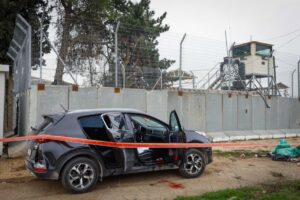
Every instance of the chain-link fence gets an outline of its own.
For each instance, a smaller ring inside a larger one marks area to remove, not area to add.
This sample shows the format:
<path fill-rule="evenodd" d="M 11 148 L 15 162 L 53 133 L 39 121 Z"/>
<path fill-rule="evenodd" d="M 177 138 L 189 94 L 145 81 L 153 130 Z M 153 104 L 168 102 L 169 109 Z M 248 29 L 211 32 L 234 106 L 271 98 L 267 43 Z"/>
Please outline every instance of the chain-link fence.
<path fill-rule="evenodd" d="M 182 38 L 182 34 L 171 32 L 163 32 L 157 28 L 145 26 L 135 26 L 120 22 L 118 26 L 114 24 L 107 26 L 91 20 L 78 22 L 74 19 L 64 19 L 64 25 L 58 22 L 51 22 L 48 38 L 44 32 L 42 38 L 38 32 L 33 40 L 33 45 L 32 56 L 35 61 L 33 67 L 33 81 L 60 84 L 74 84 L 76 81 L 79 85 L 86 86 L 93 86 L 97 85 L 106 86 L 132 88 L 161 89 L 171 87 L 179 87 L 179 78 L 181 75 L 181 84 L 183 88 L 196 88 L 198 79 L 202 76 L 216 63 L 222 58 L 225 51 L 225 42 L 188 35 L 182 45 L 181 70 L 179 70 L 180 56 L 180 42 Z M 49 42 L 52 49 L 50 53 L 43 55 L 39 46 L 40 42 Z M 70 27 L 65 28 L 67 22 Z M 40 63 L 41 54 L 43 57 Z M 40 26 L 40 23 L 34 26 Z M 62 77 L 60 81 L 58 77 Z"/>
<path fill-rule="evenodd" d="M 63 23 L 56 17 L 52 17 L 57 20 L 50 22 L 49 37 L 44 34 L 42 38 L 39 34 L 34 34 L 33 45 L 32 55 L 34 60 L 32 73 L 34 77 L 33 81 L 38 82 L 61 84 L 78 84 L 82 86 L 103 86 L 133 88 L 156 89 L 162 89 L 172 87 L 180 87 L 180 75 L 181 77 L 181 88 L 190 88 L 207 89 L 206 84 L 210 84 L 214 76 L 220 74 L 220 64 L 227 55 L 226 45 L 225 40 L 221 41 L 213 39 L 200 37 L 187 34 L 183 41 L 183 34 L 175 33 L 171 31 L 164 32 L 158 28 L 152 27 L 146 25 L 140 26 L 133 25 L 120 22 L 107 25 L 95 20 L 63 19 Z M 275 50 L 276 63 L 277 69 L 277 82 L 282 82 L 291 88 L 292 86 L 291 74 L 300 56 Z M 39 46 L 40 42 L 47 43 L 52 46 L 51 53 L 43 55 Z M 294 91 L 297 79 L 295 75 L 294 82 Z M 44 57 L 40 63 L 41 54 Z M 41 26 L 40 22 L 34 26 Z M 293 90 L 289 90 L 289 97 Z M 215 68 L 214 72 L 210 71 Z"/>

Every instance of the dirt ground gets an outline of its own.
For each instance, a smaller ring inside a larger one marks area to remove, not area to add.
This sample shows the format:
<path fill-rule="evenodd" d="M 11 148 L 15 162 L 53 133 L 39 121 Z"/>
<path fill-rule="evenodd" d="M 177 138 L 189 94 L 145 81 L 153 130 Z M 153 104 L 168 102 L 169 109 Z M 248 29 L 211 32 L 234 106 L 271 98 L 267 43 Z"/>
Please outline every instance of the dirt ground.
<path fill-rule="evenodd" d="M 173 199 L 178 196 L 186 196 L 197 195 L 205 192 L 214 191 L 227 188 L 233 188 L 274 183 L 289 180 L 300 180 L 300 167 L 294 163 L 288 162 L 277 162 L 265 157 L 256 157 L 255 153 L 266 152 L 272 150 L 272 148 L 228 148 L 224 149 L 218 148 L 215 152 L 214 160 L 212 164 L 208 165 L 204 173 L 201 177 L 193 179 L 186 179 L 181 177 L 177 170 L 173 170 L 138 174 L 109 177 L 98 183 L 94 190 L 85 194 L 69 194 L 65 192 L 60 182 L 56 181 L 41 180 L 33 177 L 25 170 L 23 158 L 13 159 L 8 159 L 4 158 L 0 159 L 0 199 L 53 199 L 58 200 L 63 199 L 67 200 L 88 199 L 98 200 L 105 199 Z M 292 145 L 297 147 L 300 143 L 300 138 L 292 138 L 287 141 Z M 249 141 L 256 143 L 277 143 L 279 140 L 261 140 L 259 141 Z M 240 155 L 251 152 L 244 158 Z"/>

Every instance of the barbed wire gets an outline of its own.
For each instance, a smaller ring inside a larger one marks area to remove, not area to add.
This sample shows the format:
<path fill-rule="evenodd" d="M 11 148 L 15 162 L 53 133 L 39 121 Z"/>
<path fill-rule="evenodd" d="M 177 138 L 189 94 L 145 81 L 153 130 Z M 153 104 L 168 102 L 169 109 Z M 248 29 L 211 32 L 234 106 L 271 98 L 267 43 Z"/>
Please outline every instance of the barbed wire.
<path fill-rule="evenodd" d="M 162 88 L 178 86 L 179 72 L 177 71 L 179 67 L 179 44 L 183 34 L 168 31 L 157 34 L 157 28 L 147 26 L 143 27 L 136 25 L 121 23 L 118 32 L 118 63 L 117 67 L 118 73 L 117 77 L 118 83 L 118 88 L 122 86 L 124 77 L 123 72 L 125 68 L 125 87 L 139 87 L 150 89 L 159 85 L 157 81 L 162 77 Z M 102 22 L 93 20 L 85 20 L 77 24 L 76 23 L 81 20 L 65 19 L 65 23 L 70 23 L 74 24 L 64 36 L 62 31 L 58 32 L 57 26 L 61 24 L 54 20 L 50 22 L 50 34 L 53 38 L 51 40 L 58 52 L 62 54 L 64 63 L 70 68 L 71 74 L 77 77 L 76 80 L 83 85 L 89 85 L 115 86 L 115 32 L 116 24 L 111 24 L 108 28 L 104 26 Z M 196 83 L 204 77 L 216 63 L 222 62 L 226 54 L 225 42 L 220 40 L 196 36 L 188 34 L 182 46 L 182 67 L 183 79 L 182 86 L 189 88 L 193 87 L 193 82 Z M 39 66 L 40 53 L 39 44 L 40 40 L 38 32 L 34 36 L 32 47 L 32 57 L 35 61 L 33 74 L 38 77 L 41 76 L 53 81 L 55 74 L 62 76 L 64 81 L 72 83 L 71 77 L 66 70 L 66 65 L 62 71 L 57 70 L 57 66 L 62 64 L 52 50 L 50 54 L 43 55 L 44 60 L 41 74 Z M 295 54 L 285 52 L 275 51 L 278 60 L 279 70 L 286 69 L 293 69 L 292 65 L 300 57 Z M 61 49 L 64 41 L 65 49 Z M 38 24 L 33 25 L 38 27 Z"/>

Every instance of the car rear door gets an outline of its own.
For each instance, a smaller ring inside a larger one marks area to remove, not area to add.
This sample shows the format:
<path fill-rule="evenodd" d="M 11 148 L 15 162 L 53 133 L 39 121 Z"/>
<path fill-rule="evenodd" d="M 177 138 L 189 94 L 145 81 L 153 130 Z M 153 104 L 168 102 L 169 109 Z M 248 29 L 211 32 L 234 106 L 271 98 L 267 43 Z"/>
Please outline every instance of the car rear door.
<path fill-rule="evenodd" d="M 111 141 L 120 143 L 124 142 L 129 143 L 135 143 L 134 138 L 132 133 L 133 132 L 129 130 L 127 123 L 123 114 L 119 112 L 109 112 L 101 115 L 102 119 L 103 120 L 107 130 L 108 136 L 110 140 Z M 136 160 L 136 158 L 135 149 L 131 149 L 113 148 L 114 153 L 116 160 L 123 169 L 124 171 L 128 171 L 129 170 L 133 167 Z"/>

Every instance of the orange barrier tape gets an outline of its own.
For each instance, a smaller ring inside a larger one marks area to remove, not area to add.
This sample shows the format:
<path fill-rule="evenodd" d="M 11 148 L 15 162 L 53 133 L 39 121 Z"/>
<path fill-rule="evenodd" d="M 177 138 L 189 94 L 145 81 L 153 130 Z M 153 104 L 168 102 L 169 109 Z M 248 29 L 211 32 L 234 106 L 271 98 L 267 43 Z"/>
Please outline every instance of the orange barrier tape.
<path fill-rule="evenodd" d="M 0 139 L 0 142 L 11 142 L 22 141 L 35 140 L 38 142 L 57 141 L 77 143 L 109 147 L 120 148 L 146 148 L 144 147 L 153 148 L 193 148 L 216 147 L 272 147 L 278 145 L 274 143 L 259 144 L 247 143 L 130 143 L 112 142 L 95 140 L 80 138 L 69 137 L 65 136 L 43 135 L 28 135 L 30 136 L 25 136 Z"/>

